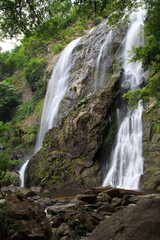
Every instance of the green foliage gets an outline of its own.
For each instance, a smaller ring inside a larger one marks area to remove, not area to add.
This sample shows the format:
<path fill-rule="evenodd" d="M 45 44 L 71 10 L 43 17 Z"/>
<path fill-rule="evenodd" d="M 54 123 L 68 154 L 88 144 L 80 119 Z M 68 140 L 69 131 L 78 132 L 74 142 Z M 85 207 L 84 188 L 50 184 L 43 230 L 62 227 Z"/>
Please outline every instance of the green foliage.
<path fill-rule="evenodd" d="M 0 81 L 4 80 L 7 77 L 11 76 L 12 72 L 13 74 L 14 68 L 11 61 L 8 60 L 10 56 L 10 52 L 8 51 L 7 51 L 3 53 L 0 53 Z"/>
<path fill-rule="evenodd" d="M 86 236 L 87 230 L 87 228 L 77 219 L 73 220 L 75 219 L 71 220 L 70 220 L 67 222 L 68 224 L 71 228 L 74 233 L 79 236 Z"/>
<path fill-rule="evenodd" d="M 16 165 L 20 162 L 17 160 L 12 160 L 12 149 L 16 147 L 20 144 L 20 130 L 18 125 L 14 125 L 14 124 L 10 122 L 4 123 L 1 120 L 0 125 L 0 147 L 1 145 L 0 154 L 0 174 L 1 176 L 6 173 L 7 169 L 14 165 Z"/>
<path fill-rule="evenodd" d="M 94 25 L 97 25 L 101 23 L 103 19 L 101 16 L 99 16 L 95 18 L 94 21 Z"/>
<path fill-rule="evenodd" d="M 38 127 L 36 126 L 29 126 L 31 127 L 27 127 L 27 131 L 26 134 L 23 135 L 22 140 L 25 144 L 25 145 L 29 147 L 34 141 L 35 141 L 38 130 Z"/>
<path fill-rule="evenodd" d="M 137 5 L 139 4 L 134 1 L 130 0 L 107 0 L 109 1 L 103 0 L 92 0 L 94 1 L 86 0 L 75 0 L 74 2 L 75 8 L 77 13 L 80 18 L 85 18 L 87 19 L 92 17 L 94 19 L 99 17 L 103 17 L 107 18 L 109 15 L 109 20 L 111 24 L 116 24 L 123 15 L 134 6 L 135 7 L 139 6 Z M 97 22 L 94 23 L 97 24 Z"/>
<path fill-rule="evenodd" d="M 10 213 L 11 206 L 9 205 L 5 205 L 2 209 L 1 214 L 0 212 L 0 217 L 2 221 L 2 230 L 4 227 L 4 230 L 6 225 L 7 227 L 7 228 L 9 231 L 9 235 L 13 235 L 18 229 L 19 228 L 18 221 L 13 218 L 13 217 L 9 215 Z"/>
<path fill-rule="evenodd" d="M 7 170 L 5 175 L 0 181 L 1 184 L 5 184 L 4 183 L 8 185 L 9 184 L 18 185 L 19 183 L 19 178 L 18 174 L 14 172 L 9 172 L 11 171 Z M 19 161 L 16 162 L 19 163 Z"/>
<path fill-rule="evenodd" d="M 38 57 L 41 53 L 41 55 L 45 53 L 47 50 L 47 46 L 48 44 L 46 40 L 38 38 L 36 35 L 33 35 L 28 37 L 26 36 L 25 35 L 21 41 L 22 44 L 19 49 L 19 52 L 23 54 L 29 58 L 29 59 Z"/>
<path fill-rule="evenodd" d="M 16 165 L 20 162 L 16 160 L 12 161 L 14 160 L 11 160 L 11 149 L 7 148 L 9 149 L 4 150 L 0 150 L 0 180 L 5 176 L 7 169 L 9 169 L 11 166 Z"/>
<path fill-rule="evenodd" d="M 12 64 L 12 68 L 16 70 L 16 69 L 26 66 L 28 62 L 28 56 L 27 56 L 20 52 L 15 52 L 17 53 L 12 52 L 14 53 L 11 53 L 7 61 L 11 63 Z"/>
<path fill-rule="evenodd" d="M 28 101 L 18 106 L 16 113 L 13 119 L 14 121 L 19 122 L 26 117 L 32 114 L 36 108 L 38 103 L 39 103 L 39 102 L 44 96 L 44 91 L 46 90 L 42 89 L 39 89 L 36 94 L 37 95 L 35 95 Z M 41 108 L 42 110 L 42 107 Z"/>
<path fill-rule="evenodd" d="M 13 86 L 3 82 L 0 82 L 0 120 L 5 122 L 11 119 L 11 117 L 12 117 L 16 107 L 17 107 L 20 102 L 20 101 L 19 97 L 17 93 L 17 89 Z"/>
<path fill-rule="evenodd" d="M 29 63 L 25 69 L 24 74 L 25 78 L 27 83 L 29 83 L 31 90 L 34 91 L 38 89 L 39 87 L 39 82 L 43 76 L 44 74 L 44 68 L 46 64 L 46 60 L 44 59 L 39 58 L 37 59 L 31 59 Z"/>
<path fill-rule="evenodd" d="M 63 48 L 63 45 L 60 43 L 56 43 L 58 44 L 55 44 L 51 46 L 50 47 L 50 48 L 53 52 L 55 54 L 59 53 Z"/>
<path fill-rule="evenodd" d="M 15 124 L 12 123 L 14 122 L 10 122 L 4 123 L 1 121 L 0 122 L 0 144 L 4 146 L 12 148 L 20 144 L 20 132 L 19 125 Z"/>
<path fill-rule="evenodd" d="M 81 51 L 84 45 L 82 44 L 78 44 L 80 45 L 76 46 L 75 50 L 76 48 L 76 51 Z"/>

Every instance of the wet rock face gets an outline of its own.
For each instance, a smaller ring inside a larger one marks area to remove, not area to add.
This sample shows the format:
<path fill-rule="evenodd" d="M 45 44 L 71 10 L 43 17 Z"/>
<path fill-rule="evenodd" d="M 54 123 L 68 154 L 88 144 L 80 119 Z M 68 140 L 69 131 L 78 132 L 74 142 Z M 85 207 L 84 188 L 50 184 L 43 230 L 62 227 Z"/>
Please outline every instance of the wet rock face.
<path fill-rule="evenodd" d="M 69 80 L 69 86 L 67 92 L 60 105 L 59 113 L 58 119 L 62 118 L 69 110 L 75 104 L 86 96 L 94 91 L 94 87 L 95 83 L 94 84 L 96 73 L 96 65 L 98 56 L 101 48 L 103 44 L 106 40 L 109 33 L 111 29 L 109 25 L 105 21 L 93 29 L 83 37 L 77 46 L 74 50 L 72 56 L 72 60 L 70 73 Z M 105 73 L 106 79 L 102 87 L 106 85 L 109 79 L 113 73 L 114 64 L 117 65 L 121 65 L 122 61 L 121 56 L 122 56 L 122 52 L 120 48 L 123 39 L 125 34 L 125 30 L 117 27 L 112 30 L 112 39 L 111 43 L 109 47 L 106 51 L 105 59 L 102 60 L 99 71 L 99 75 L 101 75 L 105 68 Z"/>
<path fill-rule="evenodd" d="M 117 108 L 119 93 L 119 84 L 122 71 L 119 66 L 121 62 L 121 50 L 118 51 L 124 37 L 125 31 L 120 28 L 116 27 L 112 30 L 112 40 L 107 50 L 107 55 L 106 60 L 101 63 L 99 75 L 105 67 L 106 79 L 103 85 L 104 89 L 94 94 L 94 83 L 95 79 L 97 58 L 101 48 L 111 30 L 105 21 L 98 26 L 84 36 L 76 47 L 73 52 L 69 80 L 69 86 L 66 94 L 61 102 L 58 117 L 58 126 L 49 131 L 46 135 L 42 149 L 35 155 L 29 163 L 26 175 L 26 180 L 27 186 L 36 186 L 41 185 L 58 189 L 61 188 L 65 189 L 78 188 L 100 185 L 102 180 L 102 174 L 101 170 L 104 162 L 104 155 L 109 156 L 111 146 L 115 135 L 116 125 L 115 109 Z M 102 153 L 102 144 L 106 152 Z"/>
<path fill-rule="evenodd" d="M 119 79 L 120 81 L 122 71 L 120 69 L 110 80 L 105 88 L 91 95 L 83 100 L 64 117 L 59 125 L 48 132 L 45 137 L 42 149 L 30 160 L 27 170 L 26 179 L 27 186 L 36 186 L 40 184 L 49 187 L 57 189 L 61 188 L 64 189 L 70 189 L 87 187 L 91 186 L 100 185 L 102 160 L 99 152 L 102 147 L 104 141 L 107 136 L 107 141 L 112 139 L 114 134 L 110 136 L 107 135 L 113 120 L 112 117 L 117 106 L 119 94 Z"/>
<path fill-rule="evenodd" d="M 1 240 L 12 239 L 16 240 L 19 239 L 24 239 L 51 240 L 55 240 L 54 236 L 53 236 L 51 228 L 45 216 L 45 214 L 43 210 L 40 206 L 40 205 L 29 201 L 21 194 L 16 195 L 18 196 L 12 195 L 8 196 L 8 197 L 4 203 L 0 203 L 0 227 L 1 225 L 0 238 Z"/>
<path fill-rule="evenodd" d="M 160 119 L 159 112 L 159 105 L 155 104 L 157 102 L 153 101 L 146 107 L 146 108 L 143 115 L 143 145 L 144 165 L 144 173 L 141 180 L 141 184 L 142 188 L 147 189 L 151 189 L 160 190 L 160 160 L 159 162 L 160 157 L 160 153 L 159 149 L 160 143 L 160 136 L 159 123 Z"/>

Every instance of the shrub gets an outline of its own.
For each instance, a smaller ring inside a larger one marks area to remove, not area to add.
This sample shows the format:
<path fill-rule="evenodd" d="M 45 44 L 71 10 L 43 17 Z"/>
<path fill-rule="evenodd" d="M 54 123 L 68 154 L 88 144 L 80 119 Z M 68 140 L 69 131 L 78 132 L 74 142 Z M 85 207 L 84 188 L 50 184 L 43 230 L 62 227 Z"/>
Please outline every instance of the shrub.
<path fill-rule="evenodd" d="M 17 88 L 16 88 L 13 86 L 3 82 L 1 82 L 0 85 L 0 120 L 5 122 L 9 120 L 10 120 L 13 115 L 15 109 L 20 103 L 21 102 L 17 93 Z"/>
<path fill-rule="evenodd" d="M 46 65 L 46 60 L 44 59 L 31 59 L 27 67 L 25 68 L 24 75 L 27 83 L 29 83 L 29 85 L 32 91 L 38 90 L 37 89 L 37 82 L 43 77 L 44 73 L 44 68 Z"/>

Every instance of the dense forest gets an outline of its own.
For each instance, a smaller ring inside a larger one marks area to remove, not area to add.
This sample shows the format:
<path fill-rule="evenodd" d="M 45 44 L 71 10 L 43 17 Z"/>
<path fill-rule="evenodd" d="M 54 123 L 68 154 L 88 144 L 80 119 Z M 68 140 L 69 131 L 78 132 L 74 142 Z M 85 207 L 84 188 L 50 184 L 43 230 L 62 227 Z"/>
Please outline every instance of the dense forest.
<path fill-rule="evenodd" d="M 155 104 L 158 105 L 160 100 L 160 87 L 159 83 L 160 75 L 160 20 L 159 16 L 160 8 L 160 4 L 159 0 L 146 0 L 142 1 L 122 0 L 75 0 L 74 2 L 69 0 L 39 0 L 32 1 L 26 0 L 10 0 L 6 1 L 0 1 L 0 19 L 1 39 L 18 37 L 22 40 L 20 46 L 16 46 L 12 51 L 0 52 L 0 179 L 10 178 L 9 171 L 13 169 L 19 163 L 20 159 L 16 159 L 13 154 L 15 149 L 25 148 L 28 152 L 33 145 L 37 134 L 39 125 L 23 126 L 23 121 L 33 114 L 37 122 L 41 115 L 47 84 L 52 71 L 47 68 L 48 63 L 53 56 L 61 52 L 68 43 L 76 37 L 84 35 L 85 31 L 97 25 L 104 19 L 108 19 L 109 24 L 116 25 L 122 24 L 118 20 L 126 16 L 133 8 L 136 12 L 139 7 L 146 9 L 145 26 L 144 25 L 145 45 L 137 48 L 133 48 L 134 57 L 128 61 L 141 61 L 144 69 L 150 69 L 150 74 L 145 85 L 140 89 L 129 91 L 124 95 L 132 105 L 136 105 L 139 99 L 143 99 L 144 103 L 153 98 L 155 99 Z M 30 88 L 30 98 L 24 100 L 23 97 L 24 88 Z M 158 120 L 155 127 L 160 129 L 160 124 Z M 15 180 L 13 174 L 11 182 Z"/>

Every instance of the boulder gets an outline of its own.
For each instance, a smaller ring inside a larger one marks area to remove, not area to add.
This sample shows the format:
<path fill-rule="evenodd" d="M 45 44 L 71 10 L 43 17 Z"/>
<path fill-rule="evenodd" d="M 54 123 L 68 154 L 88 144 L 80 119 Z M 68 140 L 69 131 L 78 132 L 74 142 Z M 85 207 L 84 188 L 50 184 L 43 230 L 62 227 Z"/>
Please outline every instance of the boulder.
<path fill-rule="evenodd" d="M 97 199 L 97 195 L 93 194 L 80 194 L 77 196 L 78 200 L 80 200 L 87 203 L 94 203 Z"/>
<path fill-rule="evenodd" d="M 0 239 L 2 240 L 11 239 L 15 240 L 20 239 L 30 239 L 36 240 L 34 239 L 43 240 L 54 240 L 56 239 L 54 235 L 52 234 L 52 230 L 46 218 L 45 214 L 43 210 L 40 206 L 39 204 L 28 201 L 26 197 L 22 194 L 18 194 L 17 196 L 15 195 L 9 195 L 6 200 L 3 204 L 3 206 L 0 205 L 0 225 L 3 230 L 4 231 L 0 231 Z"/>
<path fill-rule="evenodd" d="M 100 240 L 105 239 L 109 240 L 113 239 L 118 240 L 148 240 L 153 239 L 151 240 L 156 240 L 160 239 L 160 196 L 155 197 L 149 197 L 145 197 L 137 203 L 137 205 L 133 204 L 129 205 L 124 209 L 114 214 L 108 219 L 100 223 L 97 227 L 91 234 L 87 240 Z"/>

